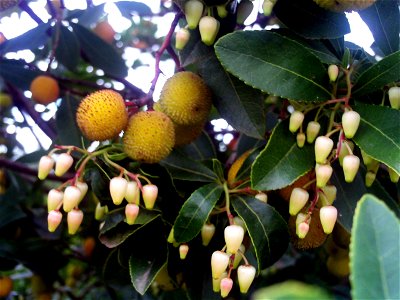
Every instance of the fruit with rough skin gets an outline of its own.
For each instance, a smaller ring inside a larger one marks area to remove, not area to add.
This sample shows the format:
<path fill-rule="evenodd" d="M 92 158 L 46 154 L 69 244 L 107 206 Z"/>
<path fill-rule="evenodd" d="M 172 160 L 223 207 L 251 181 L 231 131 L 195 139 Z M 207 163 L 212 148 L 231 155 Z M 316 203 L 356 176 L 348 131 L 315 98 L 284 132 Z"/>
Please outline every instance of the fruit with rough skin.
<path fill-rule="evenodd" d="M 102 21 L 98 23 L 93 30 L 93 32 L 106 42 L 110 44 L 114 41 L 115 32 L 112 26 L 106 21 Z"/>
<path fill-rule="evenodd" d="M 124 100 L 118 92 L 111 90 L 100 90 L 90 94 L 83 99 L 79 105 L 76 115 L 77 123 L 83 135 L 90 140 L 95 141 L 103 141 L 115 138 L 119 135 L 121 131 L 125 129 L 128 123 L 128 114 L 126 109 Z"/>
<path fill-rule="evenodd" d="M 60 94 L 60 90 L 58 82 L 53 78 L 49 76 L 45 75 L 39 75 L 33 79 L 30 85 L 30 90 L 32 94 L 32 98 L 35 102 L 43 105 L 47 105 L 53 102 L 58 99 Z"/>
<path fill-rule="evenodd" d="M 8 276 L 1 276 L 0 279 L 0 298 L 8 296 L 11 292 L 13 288 L 13 280 Z"/>
<path fill-rule="evenodd" d="M 190 0 L 185 3 L 184 9 L 186 20 L 188 24 L 189 29 L 195 29 L 198 25 L 201 17 L 203 13 L 204 5 L 201 1 L 195 0 Z"/>
<path fill-rule="evenodd" d="M 0 0 L 0 12 L 2 12 L 13 7 L 17 6 L 17 5 L 19 2 L 19 0 Z"/>
<path fill-rule="evenodd" d="M 338 12 L 353 11 L 351 10 L 358 11 L 364 9 L 372 5 L 377 1 L 375 0 L 314 0 L 314 2 L 318 5 L 323 8 L 331 11 Z"/>
<path fill-rule="evenodd" d="M 160 97 L 157 106 L 158 110 L 166 114 L 174 123 L 182 125 L 190 125 L 199 124 L 206 121 L 211 109 L 212 101 L 212 95 L 210 90 L 202 78 L 193 72 L 187 71 L 183 71 L 175 74 L 167 80 L 162 89 Z"/>
<path fill-rule="evenodd" d="M 210 46 L 214 44 L 216 38 L 219 31 L 220 24 L 218 20 L 211 16 L 205 16 L 200 19 L 199 25 L 199 29 L 202 42 L 208 46 Z"/>
<path fill-rule="evenodd" d="M 137 161 L 148 163 L 157 163 L 169 155 L 175 143 L 175 135 L 173 122 L 171 120 L 165 113 L 156 111 L 143 111 L 137 113 L 130 118 L 128 126 L 123 137 L 123 142 L 124 152 L 131 158 Z"/>

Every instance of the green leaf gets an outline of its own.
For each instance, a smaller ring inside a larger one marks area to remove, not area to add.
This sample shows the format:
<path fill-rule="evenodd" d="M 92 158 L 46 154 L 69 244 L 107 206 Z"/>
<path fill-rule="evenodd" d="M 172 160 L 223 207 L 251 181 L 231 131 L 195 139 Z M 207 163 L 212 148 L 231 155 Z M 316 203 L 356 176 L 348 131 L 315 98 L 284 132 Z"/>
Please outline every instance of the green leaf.
<path fill-rule="evenodd" d="M 69 20 L 78 19 L 80 25 L 85 26 L 90 26 L 99 21 L 100 18 L 105 15 L 104 7 L 105 5 L 103 2 L 103 4 L 92 6 L 86 9 L 82 10 L 81 9 L 72 11 L 70 13 L 68 10 L 68 15 L 66 19 Z"/>
<path fill-rule="evenodd" d="M 365 168 L 361 167 L 353 182 L 349 183 L 345 182 L 343 170 L 336 161 L 333 165 L 334 171 L 330 182 L 337 187 L 337 197 L 333 204 L 338 210 L 338 222 L 349 232 L 351 231 L 353 224 L 354 213 L 359 199 L 366 193 L 370 193 L 375 195 L 384 201 L 392 210 L 396 215 L 400 217 L 400 207 L 393 198 L 388 194 L 383 186 L 376 180 L 371 187 L 365 187 L 365 176 L 366 172 Z"/>
<path fill-rule="evenodd" d="M 168 251 L 167 243 L 164 235 L 163 234 L 163 224 L 160 218 L 155 221 L 150 223 L 144 227 L 128 240 L 131 246 L 131 255 L 129 261 L 129 269 L 132 283 L 137 292 L 138 292 L 143 296 L 163 266 L 167 263 Z"/>
<path fill-rule="evenodd" d="M 77 24 L 70 23 L 73 29 L 73 31 L 77 37 L 80 43 L 82 50 L 90 62 L 94 67 L 102 69 L 107 75 L 123 78 L 123 77 L 127 76 L 127 68 L 124 61 L 119 53 L 109 44 L 104 41 L 99 37 L 95 34 L 81 25 Z"/>
<path fill-rule="evenodd" d="M 223 187 L 216 183 L 211 183 L 196 190 L 192 194 L 183 205 L 174 224 L 174 236 L 176 241 L 181 243 L 190 241 L 200 232 L 202 227 L 207 220 L 212 210 L 219 199 L 223 191 Z"/>
<path fill-rule="evenodd" d="M 28 49 L 33 50 L 39 47 L 44 45 L 49 40 L 51 32 L 51 23 L 43 23 L 21 35 L 12 39 L 5 41 L 0 44 L 0 56 L 3 56 L 5 53 Z"/>
<path fill-rule="evenodd" d="M 400 161 L 399 157 L 400 149 L 400 132 L 399 128 L 400 120 L 400 111 L 384 106 L 378 106 L 363 104 L 359 103 L 353 109 L 360 114 L 361 118 L 360 124 L 357 132 L 353 139 L 357 145 L 369 155 L 379 161 L 387 165 L 400 174 Z"/>
<path fill-rule="evenodd" d="M 274 190 L 286 187 L 313 168 L 315 164 L 313 145 L 305 144 L 303 148 L 299 148 L 296 142 L 296 138 L 289 130 L 289 121 L 285 120 L 277 125 L 273 131 L 268 143 L 265 148 L 256 159 L 253 165 L 251 174 L 252 188 L 258 190 Z"/>
<path fill-rule="evenodd" d="M 223 66 L 231 73 L 236 76 L 247 84 L 268 93 L 293 100 L 306 101 L 321 101 L 331 99 L 332 96 L 326 88 L 328 86 L 328 79 L 326 69 L 318 59 L 304 47 L 298 43 L 272 32 L 264 31 L 236 31 L 219 39 L 215 46 L 216 53 Z"/>
<path fill-rule="evenodd" d="M 216 154 L 215 147 L 210 137 L 207 133 L 203 131 L 202 133 L 196 140 L 189 144 L 179 148 L 179 149 L 189 157 L 195 160 L 201 160 L 201 161 L 214 158 L 216 157 Z"/>
<path fill-rule="evenodd" d="M 213 170 L 214 172 L 217 176 L 220 181 L 223 182 L 225 178 L 224 171 L 224 169 L 221 162 L 217 159 L 212 159 L 213 166 Z"/>
<path fill-rule="evenodd" d="M 173 178 L 174 179 L 205 182 L 211 182 L 216 181 L 217 177 L 215 173 L 200 162 L 191 159 L 184 154 L 176 150 L 174 150 L 168 157 L 160 162 L 161 165 L 166 168 Z"/>
<path fill-rule="evenodd" d="M 362 19 L 367 24 L 373 35 L 375 42 L 385 55 L 388 55 L 398 50 L 399 50 L 399 37 L 400 15 L 397 1 L 377 1 L 371 6 L 358 12 Z"/>
<path fill-rule="evenodd" d="M 286 252 L 289 242 L 289 237 L 287 225 L 285 221 L 282 217 L 273 207 L 250 196 L 234 195 L 231 199 L 232 205 L 236 212 L 244 221 L 256 254 L 258 272 L 276 262 Z"/>
<path fill-rule="evenodd" d="M 115 3 L 115 4 L 125 18 L 131 19 L 132 15 L 152 15 L 152 12 L 150 8 L 146 5 L 142 3 L 131 1 L 119 1 Z"/>
<path fill-rule="evenodd" d="M 331 39 L 341 37 L 350 32 L 350 26 L 344 13 L 335 13 L 320 7 L 314 2 L 310 0 L 298 0 L 294 1 L 290 0 L 279 0 L 274 7 L 274 12 L 280 21 L 290 29 L 302 36 L 309 39 Z"/>
<path fill-rule="evenodd" d="M 59 143 L 66 145 L 72 145 L 80 147 L 82 146 L 82 136 L 76 122 L 76 111 L 79 105 L 79 101 L 75 98 L 67 94 L 62 100 L 61 104 L 57 111 L 56 116 L 56 126 L 58 134 Z M 68 124 L 68 126 L 65 125 Z"/>
<path fill-rule="evenodd" d="M 29 90 L 31 82 L 34 78 L 42 73 L 42 72 L 25 68 L 26 64 L 25 62 L 19 60 L 7 59 L 0 58 L 0 76 L 6 81 L 24 90 Z"/>
<path fill-rule="evenodd" d="M 222 118 L 223 118 L 233 127 L 237 130 L 249 136 L 259 139 L 263 137 L 265 132 L 265 114 L 263 106 L 264 98 L 262 94 L 259 90 L 252 88 L 225 71 L 216 57 L 212 48 L 207 46 L 201 42 L 198 31 L 192 31 L 189 44 L 185 47 L 181 54 L 182 58 L 182 65 L 186 66 L 190 64 L 195 64 L 200 74 L 212 90 L 214 95 L 213 103 Z"/>
<path fill-rule="evenodd" d="M 357 81 L 354 86 L 352 96 L 357 97 L 373 92 L 382 88 L 387 84 L 394 82 L 399 80 L 400 60 L 400 50 L 394 53 L 385 57 L 374 65 L 369 68 L 360 75 Z"/>
<path fill-rule="evenodd" d="M 119 208 L 107 214 L 104 225 L 101 229 L 99 235 L 99 239 L 103 244 L 109 248 L 114 248 L 121 244 L 129 237 L 133 234 L 143 226 L 151 222 L 160 217 L 160 212 L 155 210 L 147 210 L 141 207 L 134 225 L 129 225 L 124 222 L 125 218 L 125 213 L 124 208 Z"/>
<path fill-rule="evenodd" d="M 301 282 L 293 281 L 294 280 L 289 280 L 284 282 L 275 284 L 258 290 L 254 293 L 253 298 L 255 300 L 289 300 L 308 300 L 321 299 L 328 300 L 333 298 L 324 290 L 316 285 L 312 285 Z"/>
<path fill-rule="evenodd" d="M 70 31 L 67 27 L 63 26 L 59 26 L 59 40 L 55 55 L 58 61 L 59 61 L 66 67 L 71 71 L 75 70 L 75 69 L 79 62 L 80 56 L 80 49 L 78 40 L 74 33 Z"/>
<path fill-rule="evenodd" d="M 400 299 L 400 291 L 399 287 L 400 279 L 400 274 L 399 270 L 400 262 L 400 222 L 384 203 L 373 195 L 367 194 L 362 197 L 357 206 L 354 218 L 354 225 L 352 231 L 352 237 L 350 247 L 350 268 L 351 272 L 350 279 L 352 287 L 351 293 L 353 299 Z"/>

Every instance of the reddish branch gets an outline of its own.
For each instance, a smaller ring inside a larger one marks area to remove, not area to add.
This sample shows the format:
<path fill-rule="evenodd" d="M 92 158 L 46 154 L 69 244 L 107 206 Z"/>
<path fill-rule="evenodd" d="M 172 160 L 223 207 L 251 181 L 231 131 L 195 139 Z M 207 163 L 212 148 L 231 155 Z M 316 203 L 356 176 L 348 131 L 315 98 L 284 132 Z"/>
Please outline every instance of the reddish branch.
<path fill-rule="evenodd" d="M 24 0 L 22 1 L 20 1 L 20 3 L 18 5 L 21 9 L 25 11 L 37 24 L 42 24 L 44 23 L 36 14 L 28 5 L 28 3 Z"/>

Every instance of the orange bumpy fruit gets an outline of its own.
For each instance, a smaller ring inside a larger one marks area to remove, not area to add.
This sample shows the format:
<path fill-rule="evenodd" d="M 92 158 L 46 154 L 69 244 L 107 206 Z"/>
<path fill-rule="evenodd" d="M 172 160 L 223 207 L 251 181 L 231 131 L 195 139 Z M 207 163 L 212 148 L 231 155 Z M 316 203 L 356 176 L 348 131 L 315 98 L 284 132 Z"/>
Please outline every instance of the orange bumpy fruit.
<path fill-rule="evenodd" d="M 93 30 L 94 33 L 96 34 L 106 42 L 111 44 L 114 40 L 115 32 L 113 28 L 108 22 L 104 21 L 102 21 L 97 24 Z"/>
<path fill-rule="evenodd" d="M 13 282 L 11 278 L 7 276 L 3 276 L 5 277 L 0 277 L 0 298 L 5 297 L 8 295 L 9 295 L 13 288 Z"/>
<path fill-rule="evenodd" d="M 89 95 L 82 100 L 77 110 L 76 117 L 77 123 L 83 135 L 90 140 L 94 140 L 103 141 L 117 137 L 121 131 L 125 129 L 128 123 L 128 115 L 123 98 L 119 93 L 112 90 L 100 90 Z"/>
<path fill-rule="evenodd" d="M 211 109 L 212 101 L 212 97 L 210 89 L 207 86 L 202 78 L 193 72 L 185 71 L 177 73 L 167 80 L 162 89 L 158 106 L 159 109 L 171 118 L 174 123 L 184 125 L 193 125 L 205 122 Z"/>
<path fill-rule="evenodd" d="M 32 99 L 36 102 L 43 105 L 47 105 L 53 102 L 58 99 L 60 92 L 59 86 L 57 81 L 53 78 L 49 76 L 45 75 L 39 75 L 32 81 L 30 86 L 30 90 L 32 94 Z"/>
<path fill-rule="evenodd" d="M 128 126 L 123 136 L 124 152 L 130 157 L 135 160 L 147 163 L 157 163 L 169 155 L 175 143 L 175 138 L 174 125 L 170 118 L 164 113 L 157 111 L 142 111 L 137 113 L 130 118 Z"/>
<path fill-rule="evenodd" d="M 335 12 L 339 12 L 352 11 L 352 10 L 356 11 L 364 9 L 370 6 L 376 2 L 376 0 L 314 0 L 319 6 L 325 9 L 330 10 Z"/>

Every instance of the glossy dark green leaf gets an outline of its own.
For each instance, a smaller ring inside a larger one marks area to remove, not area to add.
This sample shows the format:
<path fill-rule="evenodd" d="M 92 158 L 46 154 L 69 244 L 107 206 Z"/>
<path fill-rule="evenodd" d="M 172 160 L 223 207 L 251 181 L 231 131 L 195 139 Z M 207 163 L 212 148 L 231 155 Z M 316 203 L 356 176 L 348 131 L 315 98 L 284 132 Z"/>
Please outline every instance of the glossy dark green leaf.
<path fill-rule="evenodd" d="M 23 218 L 27 216 L 26 215 L 20 207 L 20 206 L 12 202 L 15 198 L 9 193 L 8 195 L 6 194 L 0 196 L 0 228 L 4 227 L 10 223 Z"/>
<path fill-rule="evenodd" d="M 394 82 L 400 79 L 400 50 L 385 57 L 374 65 L 369 68 L 360 75 L 357 81 L 354 86 L 352 96 L 357 97 L 373 92 L 382 88 L 386 85 L 390 83 Z"/>
<path fill-rule="evenodd" d="M 56 114 L 56 126 L 58 134 L 59 143 L 65 145 L 74 145 L 79 147 L 82 146 L 82 135 L 77 125 L 76 120 L 76 111 L 80 101 L 70 95 L 66 95 L 62 100 Z M 68 124 L 68 126 L 65 125 Z"/>
<path fill-rule="evenodd" d="M 321 299 L 328 300 L 332 298 L 327 291 L 316 285 L 306 284 L 306 283 L 290 280 L 284 282 L 271 285 L 271 286 L 261 288 L 254 293 L 253 298 L 255 300 L 289 300 L 310 300 Z"/>
<path fill-rule="evenodd" d="M 210 169 L 200 162 L 193 160 L 186 155 L 176 150 L 174 150 L 168 157 L 160 162 L 161 165 L 166 168 L 171 175 L 173 179 L 187 180 L 192 181 L 209 182 L 214 182 L 217 178 L 216 174 Z"/>
<path fill-rule="evenodd" d="M 131 255 L 129 261 L 129 270 L 132 283 L 137 292 L 139 292 L 142 296 L 146 292 L 162 267 L 167 263 L 168 251 L 167 242 L 163 232 L 163 224 L 160 218 L 150 223 L 145 226 L 133 236 L 131 238 L 129 242 L 132 245 L 131 250 Z"/>
<path fill-rule="evenodd" d="M 67 68 L 72 71 L 74 70 L 79 62 L 80 58 L 80 48 L 78 40 L 73 32 L 70 31 L 67 27 L 63 26 L 59 26 L 59 40 L 55 55 L 57 60 L 61 62 Z"/>
<path fill-rule="evenodd" d="M 376 180 L 371 187 L 365 187 L 365 175 L 366 171 L 362 166 L 357 175 L 352 183 L 346 183 L 344 177 L 343 171 L 339 164 L 336 162 L 333 164 L 334 172 L 331 178 L 331 183 L 335 185 L 337 189 L 337 198 L 333 204 L 338 210 L 338 222 L 349 232 L 351 231 L 353 224 L 354 213 L 359 200 L 364 194 L 369 193 L 374 194 L 385 202 L 392 210 L 396 215 L 400 217 L 400 207 L 393 198 L 388 194 L 383 186 Z"/>
<path fill-rule="evenodd" d="M 263 137 L 265 132 L 265 113 L 263 107 L 264 97 L 260 91 L 250 87 L 224 70 L 216 57 L 212 48 L 204 45 L 200 40 L 199 33 L 195 30 L 191 35 L 189 43 L 181 53 L 182 59 L 182 64 L 186 66 L 191 64 L 195 64 L 200 74 L 212 90 L 214 95 L 213 103 L 221 117 L 225 119 L 229 124 L 237 130 L 249 136 L 259 139 Z"/>
<path fill-rule="evenodd" d="M 82 50 L 89 61 L 94 67 L 101 69 L 107 74 L 113 76 L 122 78 L 127 75 L 127 68 L 124 61 L 119 53 L 109 44 L 104 41 L 93 32 L 78 24 L 71 24 L 74 32 L 79 41 Z"/>
<path fill-rule="evenodd" d="M 31 70 L 27 68 L 25 63 L 21 61 L 17 60 L 9 59 L 4 59 L 0 58 L 0 76 L 6 81 L 22 89 L 27 90 L 29 89 L 32 80 L 37 76 L 43 72 L 35 70 Z"/>
<path fill-rule="evenodd" d="M 32 50 L 44 45 L 49 39 L 51 35 L 51 23 L 43 23 L 21 35 L 12 39 L 6 41 L 0 44 L 0 56 L 4 55 L 5 53 L 28 49 Z"/>
<path fill-rule="evenodd" d="M 359 103 L 353 109 L 360 114 L 361 118 L 360 124 L 357 132 L 353 139 L 357 145 L 369 155 L 379 161 L 384 163 L 400 174 L 400 161 L 399 157 L 400 149 L 400 130 L 399 126 L 400 122 L 400 111 L 384 106 L 379 106 L 363 104 Z"/>
<path fill-rule="evenodd" d="M 203 131 L 203 132 L 196 140 L 189 144 L 179 148 L 179 150 L 186 154 L 186 155 L 192 159 L 197 160 L 201 160 L 201 161 L 214 158 L 216 157 L 216 152 L 215 147 L 210 137 L 207 133 Z"/>
<path fill-rule="evenodd" d="M 129 19 L 134 15 L 151 15 L 152 13 L 151 9 L 146 5 L 142 3 L 133 1 L 119 1 L 114 4 L 117 6 L 121 13 L 124 17 Z"/>
<path fill-rule="evenodd" d="M 105 5 L 103 2 L 103 4 L 92 6 L 86 9 L 82 10 L 76 10 L 69 12 L 68 17 L 67 15 L 67 20 L 71 20 L 76 19 L 78 20 L 80 25 L 88 27 L 92 25 L 97 22 L 101 17 L 105 15 L 104 7 Z"/>
<path fill-rule="evenodd" d="M 290 0 L 279 0 L 274 7 L 274 12 L 280 21 L 289 28 L 300 35 L 310 39 L 329 39 L 341 37 L 350 32 L 350 27 L 347 19 L 344 13 L 335 13 L 320 7 L 313 1 L 309 0 L 298 0 L 294 1 Z"/>
<path fill-rule="evenodd" d="M 399 50 L 399 37 L 400 15 L 397 1 L 390 1 L 380 0 L 382 1 L 377 1 L 371 6 L 358 12 L 362 19 L 367 24 L 373 35 L 375 42 L 383 53 L 387 55 Z"/>
<path fill-rule="evenodd" d="M 351 272 L 350 279 L 352 287 L 351 293 L 353 299 L 400 299 L 400 290 L 399 288 L 400 276 L 399 268 L 400 264 L 400 221 L 384 203 L 371 194 L 367 194 L 362 197 L 357 206 L 354 218 L 354 222 L 350 247 L 350 268 Z"/>
<path fill-rule="evenodd" d="M 224 68 L 247 84 L 268 93 L 293 100 L 306 101 L 320 101 L 331 99 L 331 95 L 327 88 L 329 86 L 326 69 L 317 57 L 300 44 L 273 32 L 265 31 L 237 31 L 219 39 L 215 46 L 216 53 Z"/>
<path fill-rule="evenodd" d="M 215 173 L 221 182 L 223 182 L 225 177 L 224 173 L 224 169 L 221 162 L 217 159 L 212 159 L 214 173 Z"/>
<path fill-rule="evenodd" d="M 103 279 L 106 285 L 118 291 L 131 284 L 128 265 L 124 266 L 121 266 L 118 260 L 118 257 L 120 249 L 116 248 L 111 251 L 106 259 L 103 263 L 102 272 Z M 133 295 L 128 299 L 134 299 Z M 131 287 L 129 289 L 135 293 Z"/>
<path fill-rule="evenodd" d="M 144 225 L 155 220 L 156 218 L 160 217 L 160 212 L 155 210 L 147 210 L 141 207 L 139 213 L 136 220 L 134 225 L 128 225 L 125 221 L 125 213 L 124 208 L 119 208 L 107 214 L 104 225 L 101 229 L 99 235 L 99 239 L 103 244 L 109 248 L 113 248 L 119 245 L 124 242 L 127 238 L 133 234 L 138 230 Z"/>
<path fill-rule="evenodd" d="M 297 147 L 296 138 L 289 130 L 289 122 L 287 120 L 278 124 L 275 128 L 265 148 L 256 159 L 253 165 L 251 174 L 252 188 L 258 190 L 276 190 L 287 186 L 306 173 L 314 167 L 315 161 L 313 146 L 308 144 L 301 148 Z"/>
<path fill-rule="evenodd" d="M 177 242 L 187 242 L 191 240 L 200 232 L 202 227 L 206 221 L 212 210 L 219 199 L 223 191 L 223 187 L 216 183 L 211 183 L 196 190 L 192 194 L 183 205 L 174 224 L 174 237 Z"/>
<path fill-rule="evenodd" d="M 257 269 L 259 271 L 275 263 L 286 251 L 289 243 L 289 237 L 287 225 L 285 221 L 279 213 L 271 206 L 250 196 L 235 195 L 231 199 L 232 205 L 236 212 L 244 221 L 253 245 L 257 260 Z"/>

